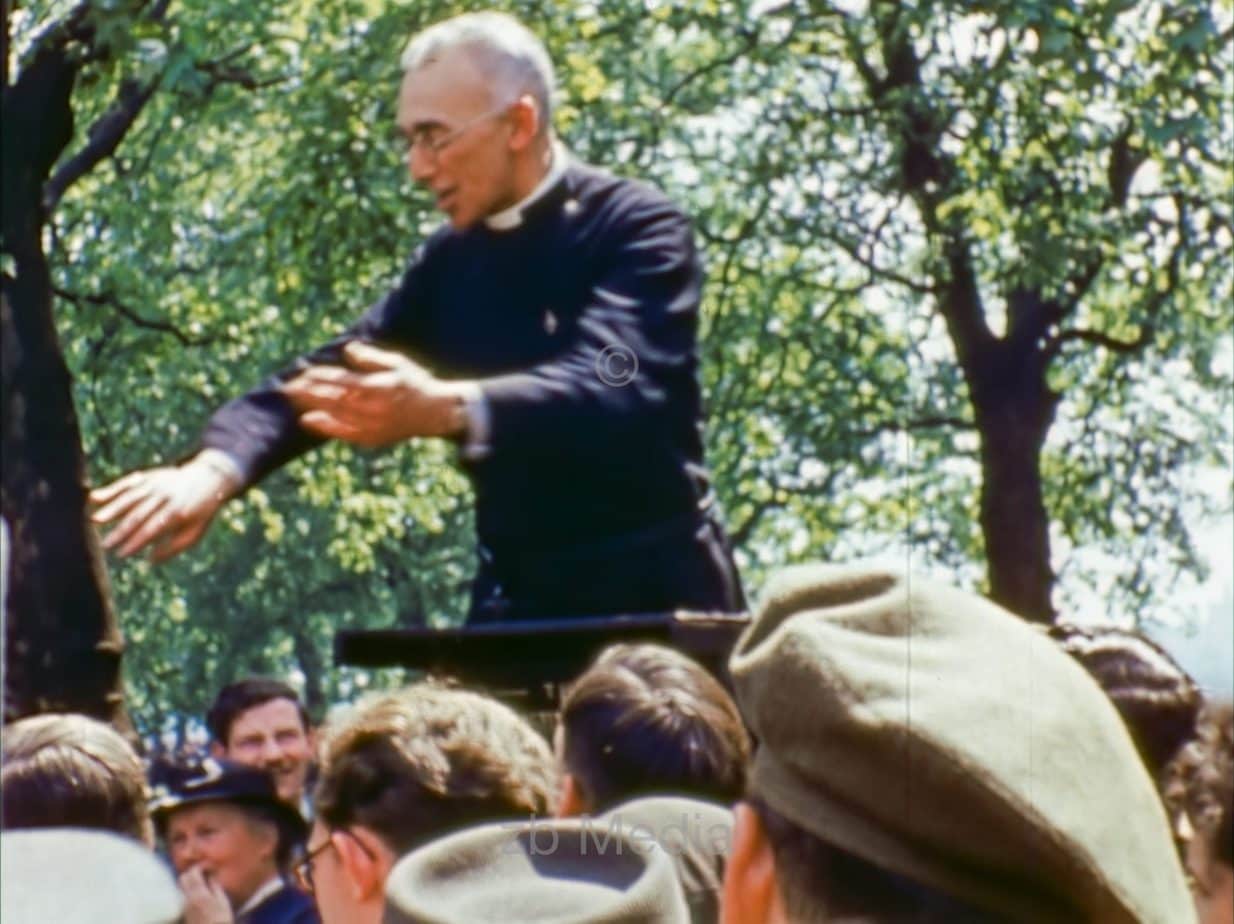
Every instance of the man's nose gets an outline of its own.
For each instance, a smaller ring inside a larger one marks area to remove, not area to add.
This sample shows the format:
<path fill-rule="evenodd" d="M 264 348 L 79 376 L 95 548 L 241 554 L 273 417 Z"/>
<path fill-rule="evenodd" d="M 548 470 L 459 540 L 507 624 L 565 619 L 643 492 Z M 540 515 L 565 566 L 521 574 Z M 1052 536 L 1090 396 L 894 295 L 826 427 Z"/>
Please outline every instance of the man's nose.
<path fill-rule="evenodd" d="M 263 743 L 261 751 L 261 758 L 263 762 L 275 762 L 281 759 L 284 754 L 284 750 L 282 746 L 275 737 L 271 737 L 266 739 Z"/>
<path fill-rule="evenodd" d="M 408 170 L 414 182 L 421 184 L 428 184 L 436 170 L 436 159 L 432 152 L 424 144 L 417 144 L 410 147 L 407 154 Z"/>

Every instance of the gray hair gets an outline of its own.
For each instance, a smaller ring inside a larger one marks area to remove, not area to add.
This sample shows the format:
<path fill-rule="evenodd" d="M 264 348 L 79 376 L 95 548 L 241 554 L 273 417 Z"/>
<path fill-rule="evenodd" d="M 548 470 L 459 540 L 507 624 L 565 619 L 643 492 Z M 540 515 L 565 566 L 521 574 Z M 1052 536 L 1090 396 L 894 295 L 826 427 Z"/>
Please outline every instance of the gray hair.
<path fill-rule="evenodd" d="M 529 93 L 533 96 L 541 113 L 542 129 L 547 131 L 551 123 L 554 77 L 553 66 L 543 43 L 525 26 L 511 15 L 495 12 L 481 12 L 460 15 L 435 24 L 412 37 L 403 51 L 400 62 L 404 72 L 411 72 L 430 62 L 446 51 L 457 48 L 466 49 L 493 89 L 494 97 L 506 90 L 514 90 L 511 101 L 518 95 Z"/>

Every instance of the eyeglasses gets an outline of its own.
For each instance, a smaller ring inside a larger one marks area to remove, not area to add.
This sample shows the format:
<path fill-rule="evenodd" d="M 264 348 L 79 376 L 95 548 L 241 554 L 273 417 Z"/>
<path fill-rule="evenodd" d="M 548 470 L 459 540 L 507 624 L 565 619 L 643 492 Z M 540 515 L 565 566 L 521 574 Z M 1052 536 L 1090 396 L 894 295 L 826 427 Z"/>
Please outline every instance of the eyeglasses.
<path fill-rule="evenodd" d="M 333 847 L 332 831 L 325 841 L 317 847 L 309 850 L 302 860 L 293 866 L 293 871 L 298 884 L 304 892 L 311 896 L 315 894 L 315 885 L 313 879 L 313 869 L 315 859 L 326 850 Z"/>
<path fill-rule="evenodd" d="M 504 114 L 511 104 L 504 104 L 467 120 L 457 127 L 450 130 L 439 124 L 417 126 L 407 135 L 408 157 L 418 148 L 434 158 L 460 138 L 464 134 L 482 121 Z"/>
<path fill-rule="evenodd" d="M 313 871 L 316 858 L 330 848 L 334 846 L 333 837 L 335 833 L 343 834 L 355 842 L 364 854 L 371 860 L 376 860 L 375 856 L 362 840 L 346 829 L 332 829 L 327 832 L 327 839 L 317 847 L 309 850 L 301 861 L 294 865 L 293 872 L 297 882 L 303 891 L 311 896 L 315 896 L 315 885 L 313 877 Z"/>

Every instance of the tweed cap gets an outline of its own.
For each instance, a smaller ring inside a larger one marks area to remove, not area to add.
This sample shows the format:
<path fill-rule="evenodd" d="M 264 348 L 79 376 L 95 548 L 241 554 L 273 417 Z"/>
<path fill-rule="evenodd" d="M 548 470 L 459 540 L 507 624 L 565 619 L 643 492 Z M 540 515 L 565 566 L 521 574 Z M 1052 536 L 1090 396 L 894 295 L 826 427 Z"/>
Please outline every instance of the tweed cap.
<path fill-rule="evenodd" d="M 812 565 L 784 570 L 772 580 L 750 626 L 739 640 L 729 663 L 740 708 L 759 744 L 753 763 L 749 789 L 773 809 L 816 837 L 863 859 L 1013 920 L 1169 924 L 1194 921 L 1194 913 L 1157 793 L 1114 707 L 1087 673 L 1047 638 L 990 601 L 941 585 L 876 567 Z"/>
<path fill-rule="evenodd" d="M 430 843 L 401 859 L 387 878 L 385 924 L 605 924 L 689 924 L 685 900 L 670 858 L 649 833 L 641 835 L 620 825 L 590 818 L 490 824 L 465 830 Z"/>
<path fill-rule="evenodd" d="M 0 920 L 7 924 L 170 924 L 179 920 L 184 901 L 167 868 L 142 844 L 130 838 L 94 829 L 41 828 L 5 831 L 0 837 Z"/>

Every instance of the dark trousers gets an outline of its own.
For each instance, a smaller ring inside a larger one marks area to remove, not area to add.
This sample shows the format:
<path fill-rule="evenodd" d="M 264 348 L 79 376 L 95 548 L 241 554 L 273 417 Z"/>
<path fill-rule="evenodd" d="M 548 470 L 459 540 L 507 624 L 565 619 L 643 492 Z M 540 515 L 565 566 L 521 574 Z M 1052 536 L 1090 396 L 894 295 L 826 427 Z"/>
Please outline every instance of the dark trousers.
<path fill-rule="evenodd" d="M 595 542 L 583 542 L 568 546 L 542 547 L 530 539 L 519 547 L 480 546 L 480 564 L 473 584 L 468 623 L 472 625 L 508 621 L 646 613 L 683 609 L 707 612 L 741 612 L 747 607 L 728 539 L 721 525 L 709 511 L 676 518 L 649 528 Z"/>

